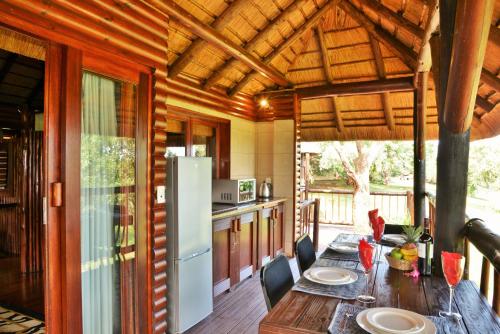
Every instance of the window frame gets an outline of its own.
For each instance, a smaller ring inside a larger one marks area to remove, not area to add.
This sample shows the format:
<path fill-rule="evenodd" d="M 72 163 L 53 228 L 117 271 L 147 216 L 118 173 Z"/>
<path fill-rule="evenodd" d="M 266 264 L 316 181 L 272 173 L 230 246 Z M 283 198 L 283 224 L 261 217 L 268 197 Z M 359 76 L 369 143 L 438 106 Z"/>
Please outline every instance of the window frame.
<path fill-rule="evenodd" d="M 193 125 L 198 124 L 210 127 L 214 129 L 216 138 L 215 153 L 215 178 L 217 179 L 230 178 L 230 125 L 231 121 L 227 119 L 202 114 L 191 110 L 176 106 L 168 105 L 168 118 L 182 122 L 185 122 L 186 126 L 185 135 L 185 156 L 192 157 L 193 139 Z"/>

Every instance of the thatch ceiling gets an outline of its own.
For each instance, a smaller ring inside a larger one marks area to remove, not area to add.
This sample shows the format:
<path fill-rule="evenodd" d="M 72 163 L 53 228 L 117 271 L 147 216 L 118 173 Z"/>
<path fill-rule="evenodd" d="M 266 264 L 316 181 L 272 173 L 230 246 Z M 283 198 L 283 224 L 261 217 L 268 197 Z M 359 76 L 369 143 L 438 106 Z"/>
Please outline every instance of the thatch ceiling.
<path fill-rule="evenodd" d="M 283 74 L 293 87 L 307 87 L 335 83 L 356 82 L 415 75 L 416 62 L 434 1 L 430 0 L 241 0 L 177 0 L 176 3 L 250 53 Z M 311 140 L 369 138 L 376 139 L 409 139 L 412 135 L 412 117 L 413 93 L 396 93 L 319 99 L 304 101 L 302 107 L 303 138 Z M 271 81 L 243 63 L 234 59 L 216 47 L 202 41 L 174 20 L 170 20 L 169 34 L 169 61 L 171 77 L 184 77 L 195 81 L 206 89 L 221 89 L 231 95 L 237 93 L 252 95 L 279 88 Z M 500 18 L 500 0 L 496 2 L 484 66 L 484 73 L 479 88 L 472 133 L 473 138 L 489 137 L 500 133 L 499 87 L 500 53 L 500 34 L 498 26 Z M 427 113 L 428 136 L 434 139 L 437 135 L 437 112 L 432 80 L 430 80 L 429 108 Z M 336 109 L 341 120 L 339 125 L 335 116 Z M 388 119 L 388 112 L 393 119 Z"/>

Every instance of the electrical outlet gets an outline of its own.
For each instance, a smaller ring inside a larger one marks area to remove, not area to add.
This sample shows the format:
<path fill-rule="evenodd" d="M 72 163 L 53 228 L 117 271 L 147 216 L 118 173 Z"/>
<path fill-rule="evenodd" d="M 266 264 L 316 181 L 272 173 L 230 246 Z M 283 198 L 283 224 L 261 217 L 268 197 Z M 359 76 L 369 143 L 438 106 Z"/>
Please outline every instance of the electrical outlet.
<path fill-rule="evenodd" d="M 157 186 L 156 189 L 156 201 L 158 204 L 162 204 L 166 202 L 165 194 L 166 190 L 166 187 L 164 186 Z"/>

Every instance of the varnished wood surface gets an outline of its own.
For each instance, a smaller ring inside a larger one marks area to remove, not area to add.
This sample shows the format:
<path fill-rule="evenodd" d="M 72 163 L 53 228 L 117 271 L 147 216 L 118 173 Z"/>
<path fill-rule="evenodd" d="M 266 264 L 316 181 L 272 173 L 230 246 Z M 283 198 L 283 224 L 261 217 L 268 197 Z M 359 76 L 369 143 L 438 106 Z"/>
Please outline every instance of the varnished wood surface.
<path fill-rule="evenodd" d="M 402 272 L 390 268 L 383 256 L 381 262 L 375 269 L 370 278 L 370 290 L 377 299 L 372 307 L 395 307 L 410 310 L 425 315 L 437 315 L 440 310 L 448 309 L 449 288 L 443 278 L 431 277 L 421 277 L 417 279 L 406 277 Z M 349 303 L 362 304 L 356 301 L 350 301 L 298 292 L 290 291 L 283 298 L 264 318 L 260 324 L 259 333 L 263 334 L 274 333 L 326 333 L 338 303 Z M 480 294 L 475 284 L 467 280 L 461 282 L 457 288 L 452 307 L 463 315 L 463 328 L 465 333 L 500 333 L 500 320 L 492 309 Z M 362 269 L 358 262 L 348 261 L 337 261 L 337 265 L 344 267 Z M 383 251 L 388 251 L 388 247 Z"/>
<path fill-rule="evenodd" d="M 242 214 L 250 212 L 257 211 L 264 208 L 269 208 L 278 205 L 278 204 L 286 202 L 286 198 L 274 198 L 266 202 L 261 202 L 259 201 L 251 203 L 247 205 L 241 205 L 237 207 L 233 210 L 225 212 L 213 214 L 212 219 L 217 220 Z"/>
<path fill-rule="evenodd" d="M 23 274 L 21 272 L 20 257 L 8 257 L 6 258 L 0 258 L 0 305 L 26 314 L 35 316 L 40 319 L 44 313 L 44 301 L 43 274 L 39 272 Z"/>

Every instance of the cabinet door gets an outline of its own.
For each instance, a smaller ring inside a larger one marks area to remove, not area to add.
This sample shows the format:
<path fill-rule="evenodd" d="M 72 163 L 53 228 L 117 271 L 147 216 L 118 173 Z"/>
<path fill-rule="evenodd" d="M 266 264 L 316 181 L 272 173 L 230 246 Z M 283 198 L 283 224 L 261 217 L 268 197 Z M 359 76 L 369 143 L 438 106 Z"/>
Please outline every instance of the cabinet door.
<path fill-rule="evenodd" d="M 273 226 L 272 219 L 272 208 L 266 208 L 261 211 L 261 214 L 259 219 L 258 234 L 258 264 L 259 268 L 266 264 L 271 260 L 273 256 L 272 241 Z"/>
<path fill-rule="evenodd" d="M 253 212 L 247 213 L 240 216 L 238 222 L 239 244 L 239 276 L 241 281 L 250 276 L 252 276 L 256 268 L 256 242 L 255 238 L 256 224 L 256 213 Z"/>
<path fill-rule="evenodd" d="M 231 218 L 227 218 L 213 222 L 213 274 L 214 296 L 216 296 L 230 288 L 231 284 L 231 249 L 234 243 L 233 222 Z"/>
<path fill-rule="evenodd" d="M 274 257 L 284 252 L 284 220 L 283 203 L 273 208 L 273 221 L 272 219 L 273 227 L 273 257 Z"/>

